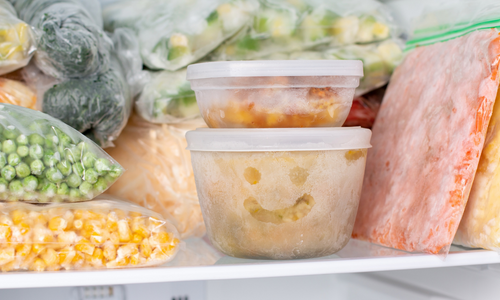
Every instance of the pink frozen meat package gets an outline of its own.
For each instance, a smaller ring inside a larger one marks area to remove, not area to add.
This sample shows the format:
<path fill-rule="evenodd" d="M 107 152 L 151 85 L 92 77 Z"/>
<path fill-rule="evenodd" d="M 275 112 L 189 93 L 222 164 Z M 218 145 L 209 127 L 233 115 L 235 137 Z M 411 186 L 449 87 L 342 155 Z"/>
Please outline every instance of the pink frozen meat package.
<path fill-rule="evenodd" d="M 411 252 L 442 253 L 447 254 L 463 214 L 482 150 L 499 83 L 498 71 L 500 56 L 500 36 L 496 29 L 474 32 L 462 37 L 428 46 L 417 48 L 407 55 L 403 63 L 394 72 L 373 128 L 372 143 L 373 147 L 368 154 L 361 199 L 353 234 L 355 238 Z"/>

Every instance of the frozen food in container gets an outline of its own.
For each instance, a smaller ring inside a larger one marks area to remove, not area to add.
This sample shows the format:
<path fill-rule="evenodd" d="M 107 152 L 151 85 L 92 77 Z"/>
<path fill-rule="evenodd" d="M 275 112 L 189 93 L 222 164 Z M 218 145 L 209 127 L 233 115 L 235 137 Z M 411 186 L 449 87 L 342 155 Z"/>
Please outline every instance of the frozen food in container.
<path fill-rule="evenodd" d="M 245 258 L 291 259 L 316 257 L 330 255 L 341 249 L 350 239 L 360 197 L 367 150 L 370 146 L 371 130 L 359 128 L 302 128 L 274 129 L 198 129 L 187 133 L 188 148 L 190 152 L 198 195 L 208 235 L 215 247 L 228 255 Z"/>
<path fill-rule="evenodd" d="M 355 60 L 331 60 L 291 61 L 270 60 L 260 61 L 208 62 L 188 66 L 187 77 L 195 94 L 200 111 L 208 126 L 214 128 L 232 128 L 245 127 L 249 128 L 290 127 L 341 127 L 345 120 L 351 107 L 355 90 L 363 73 L 363 65 L 361 61 Z"/>

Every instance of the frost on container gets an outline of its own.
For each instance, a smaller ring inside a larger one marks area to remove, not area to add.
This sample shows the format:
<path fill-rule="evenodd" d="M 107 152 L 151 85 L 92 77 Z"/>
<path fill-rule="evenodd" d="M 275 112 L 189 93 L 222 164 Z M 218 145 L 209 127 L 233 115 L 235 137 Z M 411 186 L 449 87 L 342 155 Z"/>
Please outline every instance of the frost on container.
<path fill-rule="evenodd" d="M 94 201 L 82 203 L 37 205 L 22 203 L 0 203 L 0 270 L 4 272 L 13 271 L 48 271 L 117 268 L 150 266 L 162 264 L 171 260 L 175 256 L 180 245 L 177 232 L 173 226 L 151 211 L 130 203 L 103 196 Z"/>
<path fill-rule="evenodd" d="M 18 106 L 7 104 L 0 104 L 0 200 L 12 201 L 43 202 L 80 201 L 89 200 L 102 193 L 121 176 L 124 170 L 121 166 L 94 143 L 64 123 L 40 112 Z"/>

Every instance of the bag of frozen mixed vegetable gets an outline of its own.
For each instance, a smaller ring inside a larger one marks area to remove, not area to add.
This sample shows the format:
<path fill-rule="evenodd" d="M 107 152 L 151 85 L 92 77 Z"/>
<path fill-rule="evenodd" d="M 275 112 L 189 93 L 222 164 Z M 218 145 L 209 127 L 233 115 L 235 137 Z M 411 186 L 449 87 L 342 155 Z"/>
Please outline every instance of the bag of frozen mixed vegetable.
<path fill-rule="evenodd" d="M 40 112 L 18 106 L 7 104 L 0 104 L 0 138 L 1 142 L 0 155 L 0 199 L 8 201 L 23 201 L 36 203 L 65 201 L 70 202 L 89 200 L 102 193 L 122 175 L 124 169 L 100 148 L 91 141 L 64 123 Z"/>
<path fill-rule="evenodd" d="M 117 138 L 129 118 L 132 107 L 132 99 L 140 89 L 140 84 L 144 81 L 146 73 L 142 71 L 142 65 L 138 51 L 138 44 L 133 32 L 129 29 L 122 28 L 115 31 L 112 38 L 116 46 L 111 54 L 111 66 L 106 72 L 93 76 L 77 79 L 59 80 L 49 76 L 43 76 L 36 67 L 30 66 L 25 70 L 26 81 L 37 90 L 41 110 L 46 113 L 64 122 L 93 140 L 102 147 L 108 147 L 113 145 L 113 141 Z"/>
<path fill-rule="evenodd" d="M 189 151 L 185 149 L 187 145 L 184 133 L 199 127 L 207 127 L 201 118 L 173 125 L 161 124 L 152 124 L 133 114 L 123 132 L 115 142 L 116 146 L 105 150 L 128 171 L 106 192 L 112 195 L 124 198 L 159 213 L 174 224 L 183 238 L 194 236 L 202 236 L 205 232 L 205 228 L 196 189 Z"/>
<path fill-rule="evenodd" d="M 0 203 L 0 268 L 1 272 L 16 271 L 46 271 L 125 268 L 150 266 L 163 264 L 173 259 L 182 245 L 176 229 L 159 215 L 140 206 L 103 195 L 93 201 L 82 203 L 54 203 L 42 206 L 24 203 Z"/>
<path fill-rule="evenodd" d="M 127 0 L 110 4 L 103 9 L 104 25 L 106 30 L 112 31 L 120 27 L 132 28 L 138 35 L 140 42 L 142 59 L 145 65 L 151 69 L 177 70 L 203 57 L 237 32 L 251 20 L 254 13 L 258 7 L 258 2 L 254 0 L 187 0 L 181 1 L 159 0 L 147 0 L 141 1 Z"/>
<path fill-rule="evenodd" d="M 8 73 L 27 65 L 36 50 L 36 41 L 31 27 L 17 18 L 16 12 L 10 3 L 5 0 L 0 0 L 0 75 Z"/>
<path fill-rule="evenodd" d="M 0 102 L 5 103 L 22 106 L 28 108 L 35 109 L 36 101 L 36 96 L 35 92 L 24 83 L 22 82 L 5 78 L 0 78 Z"/>
<path fill-rule="evenodd" d="M 35 55 L 35 64 L 46 74 L 58 78 L 79 78 L 93 75 L 106 71 L 109 65 L 109 53 L 113 43 L 106 35 L 95 19 L 82 3 L 77 0 L 11 0 L 21 19 L 35 27 L 38 40 L 38 48 Z"/>

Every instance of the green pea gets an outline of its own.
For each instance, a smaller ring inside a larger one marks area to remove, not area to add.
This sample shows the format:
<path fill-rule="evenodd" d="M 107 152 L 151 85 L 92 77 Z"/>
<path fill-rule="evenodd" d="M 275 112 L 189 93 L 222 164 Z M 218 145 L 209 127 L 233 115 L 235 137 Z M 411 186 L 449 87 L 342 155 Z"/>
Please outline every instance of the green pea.
<path fill-rule="evenodd" d="M 58 145 L 59 141 L 59 140 L 57 136 L 53 134 L 48 134 L 45 140 L 45 146 L 48 148 L 54 148 Z"/>
<path fill-rule="evenodd" d="M 112 177 L 109 173 L 107 174 L 103 177 L 106 183 L 109 185 L 115 182 L 116 180 L 116 178 Z"/>
<path fill-rule="evenodd" d="M 23 158 L 28 156 L 29 154 L 29 148 L 27 146 L 23 145 L 17 148 L 17 154 L 21 157 Z"/>
<path fill-rule="evenodd" d="M 0 168 L 3 168 L 7 163 L 7 157 L 5 153 L 0 153 Z"/>
<path fill-rule="evenodd" d="M 62 185 L 61 183 L 57 190 L 57 194 L 60 195 L 68 195 L 69 193 L 69 188 L 67 184 L 66 183 L 62 183 Z"/>
<path fill-rule="evenodd" d="M 77 147 L 80 153 L 84 153 L 88 151 L 89 149 L 88 145 L 86 144 L 88 143 L 86 143 L 82 141 L 83 142 L 78 143 Z"/>
<path fill-rule="evenodd" d="M 65 133 L 61 133 L 59 137 L 59 145 L 66 147 L 73 143 L 72 139 L 66 134 Z"/>
<path fill-rule="evenodd" d="M 108 186 L 105 179 L 101 177 L 100 177 L 94 185 L 95 190 L 96 190 L 101 193 L 105 191 L 108 187 Z"/>
<path fill-rule="evenodd" d="M 94 169 L 90 168 L 84 171 L 84 180 L 89 183 L 93 184 L 97 182 L 98 178 L 99 177 L 97 173 Z"/>
<path fill-rule="evenodd" d="M 17 149 L 16 144 L 13 140 L 10 139 L 8 140 L 3 141 L 2 146 L 2 148 L 3 152 L 8 154 L 16 152 Z"/>
<path fill-rule="evenodd" d="M 16 153 L 10 153 L 8 157 L 8 161 L 9 165 L 13 166 L 17 166 L 20 162 L 21 160 L 20 156 Z"/>
<path fill-rule="evenodd" d="M 22 178 L 24 178 L 30 175 L 31 171 L 29 167 L 26 163 L 22 162 L 15 167 L 16 171 L 16 173 L 17 177 Z"/>
<path fill-rule="evenodd" d="M 110 176 L 116 179 L 117 178 L 121 176 L 123 172 L 123 168 L 120 166 L 115 164 L 111 167 L 111 171 L 109 173 Z"/>
<path fill-rule="evenodd" d="M 23 192 L 23 188 L 22 183 L 20 180 L 14 180 L 9 183 L 9 190 L 13 193 L 17 194 L 21 194 Z"/>
<path fill-rule="evenodd" d="M 49 133 L 50 131 L 50 126 L 48 122 L 49 121 L 38 119 L 40 120 L 35 120 L 34 122 L 30 124 L 29 129 L 33 132 L 40 132 L 44 134 Z"/>
<path fill-rule="evenodd" d="M 5 179 L 1 178 L 0 179 L 0 193 L 4 193 L 7 189 L 8 185 L 8 183 Z"/>
<path fill-rule="evenodd" d="M 77 174 L 80 177 L 84 176 L 83 175 L 84 169 L 82 165 L 80 165 L 82 164 L 78 162 L 72 165 L 73 173 Z"/>
<path fill-rule="evenodd" d="M 43 171 L 44 171 L 45 167 L 42 161 L 38 159 L 33 161 L 32 161 L 30 165 L 31 171 L 32 174 L 37 175 L 42 175 Z"/>
<path fill-rule="evenodd" d="M 92 168 L 96 159 L 96 157 L 93 153 L 89 152 L 85 153 L 82 159 L 83 166 L 86 168 Z"/>
<path fill-rule="evenodd" d="M 29 154 L 31 158 L 36 159 L 42 159 L 44 154 L 44 150 L 43 149 L 39 144 L 35 144 L 35 145 L 30 146 Z"/>
<path fill-rule="evenodd" d="M 37 176 L 38 184 L 37 189 L 40 190 L 46 185 L 48 185 L 50 182 L 47 178 L 43 176 L 44 177 L 40 176 Z"/>
<path fill-rule="evenodd" d="M 27 136 L 23 134 L 22 134 L 17 137 L 16 142 L 19 145 L 27 145 L 29 142 L 29 140 Z"/>
<path fill-rule="evenodd" d="M 43 161 L 46 166 L 49 167 L 54 167 L 60 160 L 60 156 L 59 152 L 55 152 L 51 150 L 45 150 L 44 153 Z"/>
<path fill-rule="evenodd" d="M 46 178 L 50 181 L 56 183 L 58 183 L 62 181 L 63 177 L 62 173 L 56 168 L 49 168 L 46 173 Z"/>
<path fill-rule="evenodd" d="M 95 168 L 98 173 L 102 173 L 106 171 L 110 171 L 111 169 L 111 164 L 109 160 L 105 158 L 101 158 L 97 159 L 94 165 Z"/>
<path fill-rule="evenodd" d="M 80 186 L 82 182 L 82 181 L 81 177 L 76 174 L 77 173 L 73 173 L 68 176 L 66 181 L 69 186 L 73 188 L 76 188 Z"/>
<path fill-rule="evenodd" d="M 34 133 L 29 136 L 29 144 L 32 145 L 44 145 L 45 141 L 45 139 L 40 135 L 36 133 Z"/>
<path fill-rule="evenodd" d="M 72 163 L 74 163 L 78 160 L 76 158 L 78 157 L 77 153 L 77 148 L 70 148 L 72 149 L 66 148 L 63 153 L 65 154 L 65 159 Z"/>
<path fill-rule="evenodd" d="M 3 134 L 7 139 L 11 139 L 14 140 L 18 137 L 20 133 L 19 130 L 12 125 L 10 125 L 4 130 Z"/>
<path fill-rule="evenodd" d="M 66 160 L 63 160 L 57 164 L 57 167 L 61 172 L 64 176 L 68 176 L 72 171 L 72 166 L 70 162 Z"/>
<path fill-rule="evenodd" d="M 71 188 L 69 192 L 69 195 L 72 200 L 79 200 L 77 199 L 81 198 L 81 194 L 79 190 L 77 189 Z"/>
<path fill-rule="evenodd" d="M 0 173 L 2 178 L 8 181 L 10 181 L 15 178 L 16 174 L 15 168 L 9 165 L 8 165 L 4 167 L 3 167 Z"/>
<path fill-rule="evenodd" d="M 26 177 L 23 180 L 23 186 L 26 191 L 33 191 L 37 188 L 38 184 L 38 180 L 35 176 L 31 175 Z"/>
<path fill-rule="evenodd" d="M 87 182 L 83 182 L 80 186 L 79 189 L 82 195 L 84 196 L 88 196 L 92 197 L 91 192 L 92 194 L 93 186 L 91 183 Z"/>
<path fill-rule="evenodd" d="M 48 197 L 52 197 L 56 194 L 57 190 L 57 186 L 54 183 L 50 182 L 48 183 L 47 183 L 42 187 L 41 192 L 48 196 Z"/>

